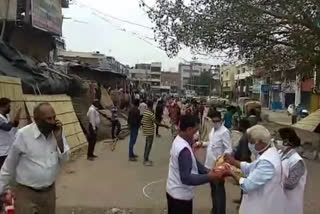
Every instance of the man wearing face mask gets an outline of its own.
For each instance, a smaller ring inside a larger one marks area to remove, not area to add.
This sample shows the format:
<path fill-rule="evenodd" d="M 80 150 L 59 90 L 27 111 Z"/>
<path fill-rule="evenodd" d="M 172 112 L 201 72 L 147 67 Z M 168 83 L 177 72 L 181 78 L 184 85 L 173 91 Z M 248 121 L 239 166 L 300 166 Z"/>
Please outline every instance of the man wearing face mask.
<path fill-rule="evenodd" d="M 282 169 L 280 156 L 276 148 L 271 145 L 271 136 L 269 131 L 264 127 L 259 124 L 248 129 L 247 131 L 249 142 L 249 148 L 254 155 L 258 156 L 257 160 L 251 163 L 237 161 L 229 155 L 225 156 L 225 161 L 241 169 L 242 173 L 247 177 L 240 177 L 229 170 L 229 175 L 233 176 L 236 181 L 239 182 L 240 186 L 244 193 L 239 212 L 241 214 L 268 214 L 272 213 L 283 214 L 285 211 L 284 207 L 286 203 L 282 183 Z"/>
<path fill-rule="evenodd" d="M 20 112 L 20 108 L 18 111 L 14 119 L 11 122 L 10 116 L 9 118 L 11 100 L 7 98 L 0 98 L 0 170 L 6 158 L 14 140 L 15 133 L 16 133 L 19 122 Z"/>
<path fill-rule="evenodd" d="M 218 157 L 223 155 L 232 153 L 232 147 L 231 136 L 230 132 L 223 124 L 220 111 L 211 110 L 207 115 L 212 119 L 213 127 L 209 135 L 209 144 L 207 148 L 207 152 L 206 156 L 205 167 L 210 170 L 212 170 Z M 214 180 L 216 181 L 210 183 L 211 185 L 212 209 L 211 214 L 226 214 L 226 194 L 225 190 L 224 181 L 218 180 Z"/>
<path fill-rule="evenodd" d="M 194 186 L 202 185 L 210 182 L 211 181 L 222 179 L 224 172 L 223 170 L 207 170 L 202 164 L 198 162 L 194 154 L 195 150 L 201 147 L 201 145 L 195 143 L 193 138 L 198 129 L 197 119 L 191 115 L 184 115 L 180 117 L 179 134 L 173 142 L 170 154 L 169 172 L 167 182 L 167 192 L 168 214 L 192 214 L 193 208 Z"/>
<path fill-rule="evenodd" d="M 280 150 L 279 153 L 281 157 L 284 177 L 284 189 L 287 200 L 286 205 L 286 214 L 303 214 L 304 202 L 304 193 L 307 177 L 307 170 L 304 162 L 302 157 L 297 153 L 295 149 L 301 145 L 300 139 L 293 128 L 286 127 L 279 129 L 279 133 L 283 141 L 283 146 Z"/>
<path fill-rule="evenodd" d="M 31 214 L 38 213 L 55 214 L 55 202 L 56 198 L 55 191 L 55 181 L 61 167 L 62 163 L 69 159 L 69 147 L 63 134 L 62 125 L 60 121 L 56 120 L 56 115 L 54 110 L 49 103 L 42 103 L 34 108 L 34 123 L 26 126 L 17 132 L 16 138 L 0 173 L 0 194 L 5 194 L 6 189 L 11 179 L 15 179 L 17 185 L 14 190 L 16 199 L 15 206 L 16 213 Z"/>

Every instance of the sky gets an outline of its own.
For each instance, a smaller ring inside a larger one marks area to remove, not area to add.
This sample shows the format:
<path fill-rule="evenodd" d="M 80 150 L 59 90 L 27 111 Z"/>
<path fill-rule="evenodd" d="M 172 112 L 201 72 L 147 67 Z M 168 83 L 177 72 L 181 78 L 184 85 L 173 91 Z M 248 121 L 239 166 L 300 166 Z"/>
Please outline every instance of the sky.
<path fill-rule="evenodd" d="M 179 62 L 191 61 L 194 55 L 186 48 L 181 51 L 178 56 L 172 59 L 168 57 L 164 51 L 158 48 L 159 46 L 153 39 L 152 24 L 144 10 L 139 7 L 139 0 L 74 0 L 69 9 L 63 9 L 64 20 L 63 23 L 63 37 L 65 38 L 67 50 L 74 51 L 90 52 L 97 51 L 106 55 L 115 57 L 121 63 L 133 66 L 137 63 L 161 62 L 164 71 L 177 71 Z M 196 56 L 199 62 L 214 64 L 220 64 L 221 61 L 204 56 Z M 148 5 L 152 6 L 154 0 L 144 0 Z M 138 25 L 129 24 L 123 21 L 129 21 Z M 120 21 L 116 19 L 125 20 Z"/>

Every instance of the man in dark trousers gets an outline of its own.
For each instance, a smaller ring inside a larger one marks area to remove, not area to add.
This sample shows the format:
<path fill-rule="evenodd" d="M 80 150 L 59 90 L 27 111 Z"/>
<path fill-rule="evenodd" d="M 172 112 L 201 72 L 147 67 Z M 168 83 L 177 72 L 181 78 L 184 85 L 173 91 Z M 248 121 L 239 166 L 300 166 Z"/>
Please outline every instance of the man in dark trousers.
<path fill-rule="evenodd" d="M 128 117 L 128 124 L 130 131 L 129 150 L 129 161 L 137 161 L 137 159 L 136 159 L 138 156 L 134 154 L 134 145 L 135 145 L 139 130 L 141 120 L 140 113 L 139 108 L 138 110 L 139 104 L 139 100 L 137 99 L 136 98 L 133 102 L 133 107 L 130 109 Z"/>
<path fill-rule="evenodd" d="M 251 163 L 251 154 L 250 150 L 248 146 L 248 140 L 247 129 L 251 128 L 250 127 L 250 123 L 247 119 L 243 119 L 239 121 L 239 132 L 240 130 L 243 134 L 240 140 L 238 145 L 235 149 L 235 153 L 234 155 L 235 159 L 242 162 L 243 161 L 250 163 Z M 234 202 L 240 204 L 242 199 L 243 192 L 241 189 L 241 196 L 240 200 L 234 200 Z"/>
<path fill-rule="evenodd" d="M 156 107 L 155 118 L 156 116 L 156 121 L 160 124 L 162 122 L 163 116 L 164 107 L 163 102 L 162 100 L 159 100 Z M 156 128 L 156 135 L 157 137 L 161 137 L 159 133 L 159 126 L 157 123 Z"/>
<path fill-rule="evenodd" d="M 119 135 L 121 131 L 121 124 L 118 117 L 118 110 L 117 103 L 114 102 L 113 106 L 111 108 L 111 112 L 112 116 L 111 118 L 112 128 L 111 132 L 112 136 L 113 141 L 114 140 L 118 139 Z"/>
<path fill-rule="evenodd" d="M 87 158 L 88 160 L 92 161 L 98 156 L 94 155 L 94 150 L 96 142 L 97 135 L 99 124 L 100 126 L 100 116 L 98 110 L 100 104 L 98 100 L 94 100 L 87 113 L 87 115 L 89 122 L 89 126 L 88 131 L 89 129 L 88 142 L 88 149 Z"/>
<path fill-rule="evenodd" d="M 194 190 L 195 186 L 201 185 L 221 179 L 224 175 L 224 171 L 213 169 L 215 170 L 207 170 L 202 164 L 198 162 L 193 152 L 201 147 L 201 144 L 196 144 L 194 141 L 194 136 L 198 129 L 198 125 L 197 118 L 192 115 L 188 114 L 180 117 L 179 133 L 173 142 L 170 154 L 169 170 L 166 189 L 167 193 L 168 214 L 193 214 L 193 206 Z"/>

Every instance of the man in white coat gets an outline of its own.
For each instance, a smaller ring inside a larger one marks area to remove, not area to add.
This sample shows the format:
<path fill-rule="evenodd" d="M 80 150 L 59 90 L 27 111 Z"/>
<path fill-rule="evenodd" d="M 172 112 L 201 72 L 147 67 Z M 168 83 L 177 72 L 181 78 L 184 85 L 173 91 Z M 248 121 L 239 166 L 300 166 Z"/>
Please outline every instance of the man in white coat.
<path fill-rule="evenodd" d="M 243 199 L 241 204 L 239 214 L 285 214 L 285 208 L 286 196 L 285 198 L 282 182 L 282 169 L 280 156 L 276 148 L 271 145 L 271 136 L 269 131 L 264 127 L 260 125 L 257 125 L 247 130 L 249 142 L 249 148 L 253 154 L 257 155 L 257 160 L 251 163 L 237 161 L 228 155 L 224 158 L 228 163 L 241 169 L 246 178 L 237 176 L 230 169 L 229 173 L 239 182 L 241 188 L 244 192 Z"/>
<path fill-rule="evenodd" d="M 283 146 L 280 148 L 279 153 L 281 157 L 283 170 L 284 182 L 283 180 L 284 187 L 284 191 L 287 199 L 286 206 L 286 214 L 303 214 L 304 202 L 304 193 L 307 177 L 307 169 L 302 157 L 299 155 L 295 149 L 301 145 L 301 141 L 293 128 L 286 127 L 279 129 L 279 133 L 283 141 Z"/>
<path fill-rule="evenodd" d="M 232 153 L 232 147 L 231 136 L 230 132 L 223 124 L 221 113 L 217 111 L 213 110 L 208 113 L 208 116 L 212 119 L 213 127 L 209 135 L 209 144 L 207 148 L 206 160 L 205 161 L 205 167 L 210 170 L 212 170 L 214 166 L 217 159 L 221 156 Z M 211 214 L 226 214 L 226 194 L 225 190 L 224 181 L 216 180 L 210 183 L 211 189 L 212 207 Z"/>

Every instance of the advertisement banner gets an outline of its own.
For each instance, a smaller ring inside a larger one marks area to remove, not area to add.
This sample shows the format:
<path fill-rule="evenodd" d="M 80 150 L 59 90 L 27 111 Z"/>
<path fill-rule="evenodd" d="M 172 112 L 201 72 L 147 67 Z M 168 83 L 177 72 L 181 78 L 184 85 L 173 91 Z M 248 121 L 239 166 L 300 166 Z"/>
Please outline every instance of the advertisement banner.
<path fill-rule="evenodd" d="M 279 84 L 275 84 L 271 85 L 271 87 L 272 91 L 276 91 L 280 92 L 281 89 L 281 85 Z"/>
<path fill-rule="evenodd" d="M 53 33 L 61 36 L 62 34 L 62 21 L 63 17 L 62 16 L 61 1 L 59 0 L 31 0 L 31 12 L 32 26 L 41 30 Z"/>

